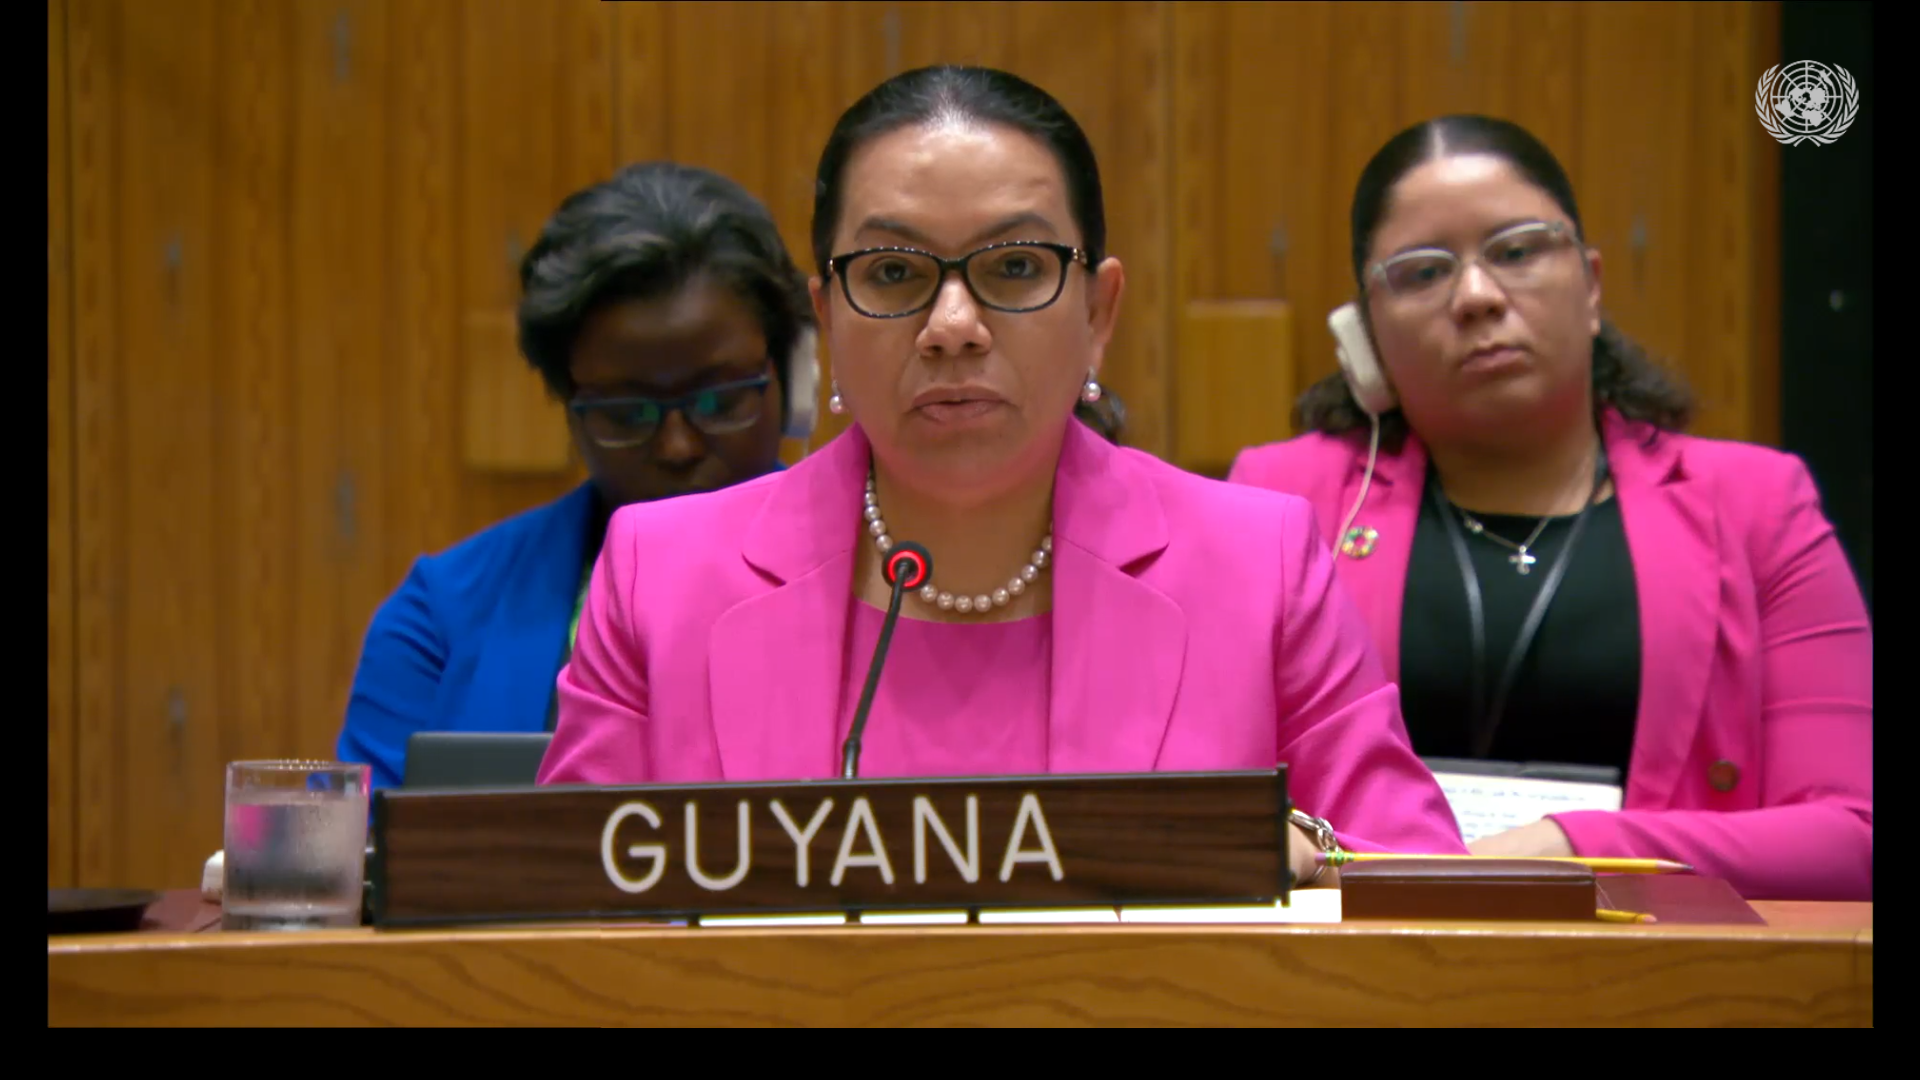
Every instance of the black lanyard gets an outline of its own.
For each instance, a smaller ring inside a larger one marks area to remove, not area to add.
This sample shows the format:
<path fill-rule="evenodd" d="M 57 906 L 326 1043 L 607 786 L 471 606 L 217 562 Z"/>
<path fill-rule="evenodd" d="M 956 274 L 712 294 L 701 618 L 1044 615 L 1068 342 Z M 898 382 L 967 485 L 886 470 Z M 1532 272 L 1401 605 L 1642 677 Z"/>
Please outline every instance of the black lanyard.
<path fill-rule="evenodd" d="M 1435 473 L 1427 488 L 1444 522 L 1462 576 L 1470 617 L 1472 654 L 1472 757 L 1482 759 L 1488 758 L 1512 684 L 1566 572 L 1572 554 L 1589 514 L 1606 482 L 1609 467 L 1603 445 L 1597 452 L 1594 486 L 1589 498 L 1575 517 L 1566 540 L 1544 581 L 1520 630 L 1489 703 L 1486 694 L 1487 645 L 1482 593 L 1463 531 Z"/>

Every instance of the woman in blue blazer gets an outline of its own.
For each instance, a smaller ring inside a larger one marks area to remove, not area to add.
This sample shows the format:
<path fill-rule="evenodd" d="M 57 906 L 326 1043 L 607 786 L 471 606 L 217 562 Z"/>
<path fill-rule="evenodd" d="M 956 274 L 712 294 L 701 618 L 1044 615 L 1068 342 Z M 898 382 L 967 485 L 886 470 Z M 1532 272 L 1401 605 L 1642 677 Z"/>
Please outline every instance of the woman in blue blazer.
<path fill-rule="evenodd" d="M 553 396 L 562 402 L 591 479 L 559 500 L 507 519 L 442 552 L 417 559 L 405 581 L 374 615 L 364 643 L 337 749 L 339 760 L 370 764 L 376 788 L 400 784 L 409 737 L 416 731 L 536 732 L 552 728 L 554 679 L 570 652 L 580 602 L 610 514 L 621 505 L 730 486 L 777 469 L 780 438 L 811 436 L 818 376 L 814 322 L 806 286 L 765 207 L 735 183 L 710 171 L 669 163 L 638 164 L 565 199 L 521 264 L 520 347 Z"/>

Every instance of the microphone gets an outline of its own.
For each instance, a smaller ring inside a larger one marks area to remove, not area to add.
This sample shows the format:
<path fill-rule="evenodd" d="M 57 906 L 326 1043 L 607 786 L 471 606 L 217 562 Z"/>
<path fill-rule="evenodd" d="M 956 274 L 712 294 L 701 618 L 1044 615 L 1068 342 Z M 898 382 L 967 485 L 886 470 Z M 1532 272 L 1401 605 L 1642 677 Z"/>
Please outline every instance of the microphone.
<path fill-rule="evenodd" d="M 843 779 L 856 778 L 863 732 L 905 593 L 919 588 L 931 578 L 931 555 L 925 548 L 913 542 L 897 542 L 885 556 L 882 573 L 891 586 L 889 605 L 878 638 L 868 674 L 849 734 L 843 746 Z"/>

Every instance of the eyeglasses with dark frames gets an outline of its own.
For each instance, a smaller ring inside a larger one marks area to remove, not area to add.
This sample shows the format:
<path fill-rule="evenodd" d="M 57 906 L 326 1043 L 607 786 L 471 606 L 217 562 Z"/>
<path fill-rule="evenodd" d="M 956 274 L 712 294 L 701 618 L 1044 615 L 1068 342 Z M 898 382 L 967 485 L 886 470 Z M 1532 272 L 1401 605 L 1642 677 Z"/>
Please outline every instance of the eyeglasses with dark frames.
<path fill-rule="evenodd" d="M 720 384 L 675 397 L 647 397 L 639 396 L 598 399 L 573 398 L 567 408 L 580 419 L 585 433 L 596 445 L 610 449 L 629 449 L 645 443 L 657 433 L 669 414 L 678 411 L 702 434 L 717 436 L 732 434 L 751 428 L 760 418 L 766 390 L 772 381 L 772 374 Z"/>
<path fill-rule="evenodd" d="M 1070 266 L 1077 264 L 1093 269 L 1091 257 L 1084 249 L 1058 243 L 1038 241 L 1006 241 L 984 247 L 950 260 L 920 249 L 907 247 L 876 247 L 834 256 L 828 260 L 828 273 L 840 279 L 847 302 L 857 312 L 870 318 L 899 318 L 915 315 L 931 306 L 948 274 L 958 272 L 976 303 L 999 312 L 1026 313 L 1047 308 L 1062 295 Z"/>

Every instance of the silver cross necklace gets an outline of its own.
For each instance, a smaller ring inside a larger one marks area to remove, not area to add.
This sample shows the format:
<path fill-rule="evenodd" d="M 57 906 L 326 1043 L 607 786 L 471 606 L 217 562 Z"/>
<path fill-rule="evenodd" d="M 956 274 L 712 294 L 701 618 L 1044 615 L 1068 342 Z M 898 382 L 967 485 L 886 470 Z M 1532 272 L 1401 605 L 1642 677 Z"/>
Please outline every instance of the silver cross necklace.
<path fill-rule="evenodd" d="M 1507 558 L 1519 575 L 1527 576 L 1538 559 L 1531 551 L 1553 516 L 1543 516 L 1526 540 L 1517 544 L 1486 529 L 1483 523 L 1468 511 L 1455 505 L 1454 509 L 1459 513 L 1468 532 L 1498 543 L 1515 553 Z M 1580 474 L 1583 478 L 1587 470 L 1583 467 Z M 1597 487 L 1593 494 L 1598 495 Z"/>
<path fill-rule="evenodd" d="M 1526 577 L 1538 559 L 1529 550 L 1538 540 L 1550 518 L 1543 517 L 1528 538 L 1518 545 L 1486 529 L 1484 525 L 1466 510 L 1456 507 L 1470 533 L 1496 542 L 1515 551 L 1507 560 L 1515 567 L 1518 574 Z"/>

